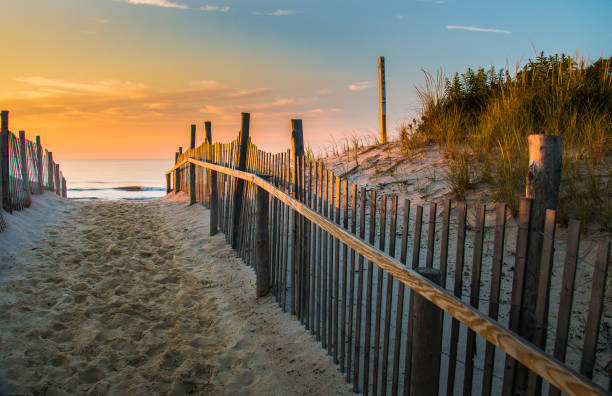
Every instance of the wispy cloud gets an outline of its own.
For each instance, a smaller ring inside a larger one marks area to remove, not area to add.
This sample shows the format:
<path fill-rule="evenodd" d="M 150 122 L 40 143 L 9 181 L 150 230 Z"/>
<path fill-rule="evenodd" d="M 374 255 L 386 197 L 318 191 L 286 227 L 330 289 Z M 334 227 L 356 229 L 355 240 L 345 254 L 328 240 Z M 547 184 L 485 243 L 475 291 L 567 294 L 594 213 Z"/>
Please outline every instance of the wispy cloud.
<path fill-rule="evenodd" d="M 104 18 L 97 18 L 96 17 L 95 22 L 100 24 L 104 24 L 108 23 L 108 20 Z"/>
<path fill-rule="evenodd" d="M 396 15 L 395 18 L 399 20 L 400 20 L 404 19 L 404 15 Z"/>
<path fill-rule="evenodd" d="M 304 11 L 296 10 L 277 9 L 276 11 L 270 12 L 254 12 L 255 15 L 278 16 L 283 16 L 300 14 L 304 13 L 302 12 Z"/>
<path fill-rule="evenodd" d="M 373 87 L 373 82 L 371 81 L 361 81 L 363 82 L 359 82 L 352 84 L 348 85 L 347 88 L 351 91 L 359 91 L 367 89 Z"/>
<path fill-rule="evenodd" d="M 219 7 L 218 6 L 210 5 L 205 5 L 199 8 L 203 11 L 216 12 L 220 12 L 224 13 L 229 11 L 231 7 L 227 6 Z"/>
<path fill-rule="evenodd" d="M 160 7 L 165 8 L 189 9 L 190 7 L 184 4 L 183 4 L 168 0 L 112 0 L 118 2 L 120 2 L 137 5 L 147 5 Z"/>
<path fill-rule="evenodd" d="M 470 26 L 451 25 L 447 25 L 445 29 L 452 30 L 456 30 L 454 29 L 463 30 L 481 32 L 498 33 L 511 34 L 511 31 L 503 29 L 485 28 Z"/>

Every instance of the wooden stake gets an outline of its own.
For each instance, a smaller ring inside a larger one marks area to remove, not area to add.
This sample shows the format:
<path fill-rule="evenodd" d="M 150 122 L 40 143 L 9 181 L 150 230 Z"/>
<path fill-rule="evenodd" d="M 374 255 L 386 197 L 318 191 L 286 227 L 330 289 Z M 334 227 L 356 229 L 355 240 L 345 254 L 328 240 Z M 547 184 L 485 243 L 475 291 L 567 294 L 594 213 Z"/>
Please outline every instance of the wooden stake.
<path fill-rule="evenodd" d="M 39 189 L 39 193 L 41 194 L 44 192 L 43 181 L 43 162 L 42 147 L 41 143 L 40 136 L 36 136 L 36 151 L 37 159 L 36 157 L 37 164 Z"/>
<path fill-rule="evenodd" d="M 387 143 L 386 122 L 386 94 L 385 71 L 385 61 L 383 56 L 378 57 L 379 83 L 379 91 L 380 113 L 380 119 L 381 141 L 382 145 Z"/>
<path fill-rule="evenodd" d="M 190 162 L 189 168 L 189 172 L 190 204 L 194 204 L 196 201 L 196 190 L 195 165 Z M 192 124 L 191 126 L 190 137 L 190 156 L 194 155 L 193 151 L 191 151 L 195 149 L 195 145 L 196 125 Z"/>
<path fill-rule="evenodd" d="M 0 173 L 2 200 L 2 206 L 6 211 L 11 212 L 12 208 L 10 203 L 9 178 L 9 132 L 8 127 L 9 115 L 9 111 L 1 111 L 0 116 Z"/>
<path fill-rule="evenodd" d="M 270 265 L 268 220 L 269 198 L 269 193 L 260 187 L 257 187 L 256 202 L 256 227 L 255 231 L 256 235 L 255 258 L 256 283 L 257 297 L 262 297 L 268 294 L 270 287 Z"/>
<path fill-rule="evenodd" d="M 438 395 L 440 367 L 442 327 L 442 311 L 418 293 L 413 293 L 413 299 L 411 303 L 413 315 L 413 339 L 419 341 L 414 343 L 412 351 L 411 380 L 410 395 Z M 416 269 L 418 273 L 435 283 L 440 285 L 441 275 L 439 269 L 421 268 Z"/>
<path fill-rule="evenodd" d="M 244 180 L 237 178 L 235 186 L 233 204 L 233 216 L 232 239 L 232 246 L 235 250 L 238 240 L 237 236 L 240 228 L 240 216 L 242 209 L 242 199 L 244 187 Z M 246 169 L 247 157 L 247 152 L 249 139 L 250 117 L 250 113 L 241 113 L 241 128 L 239 138 L 239 144 L 240 144 L 238 156 L 238 165 L 237 170 L 243 171 Z"/>

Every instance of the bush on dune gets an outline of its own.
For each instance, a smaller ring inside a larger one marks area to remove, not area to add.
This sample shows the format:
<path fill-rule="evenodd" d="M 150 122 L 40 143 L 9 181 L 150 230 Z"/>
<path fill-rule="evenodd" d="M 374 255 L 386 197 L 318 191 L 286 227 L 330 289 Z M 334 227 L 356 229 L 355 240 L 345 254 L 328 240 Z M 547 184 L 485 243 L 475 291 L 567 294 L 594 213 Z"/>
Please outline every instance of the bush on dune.
<path fill-rule="evenodd" d="M 434 142 L 452 153 L 469 149 L 473 158 L 479 161 L 482 175 L 479 179 L 491 182 L 494 199 L 506 201 L 514 212 L 518 207 L 518 202 L 524 190 L 527 161 L 527 135 L 534 133 L 562 135 L 564 139 L 564 163 L 559 208 L 560 219 L 565 220 L 571 217 L 579 217 L 587 221 L 596 221 L 606 230 L 612 229 L 612 192 L 610 179 L 612 144 L 612 58 L 600 59 L 590 64 L 583 60 L 565 54 L 545 57 L 543 53 L 517 70 L 512 77 L 508 71 L 478 68 L 446 79 L 439 71 L 435 76 L 425 71 L 425 86 L 416 89 L 423 109 L 421 116 L 412 129 L 412 134 L 418 136 L 420 141 Z"/>

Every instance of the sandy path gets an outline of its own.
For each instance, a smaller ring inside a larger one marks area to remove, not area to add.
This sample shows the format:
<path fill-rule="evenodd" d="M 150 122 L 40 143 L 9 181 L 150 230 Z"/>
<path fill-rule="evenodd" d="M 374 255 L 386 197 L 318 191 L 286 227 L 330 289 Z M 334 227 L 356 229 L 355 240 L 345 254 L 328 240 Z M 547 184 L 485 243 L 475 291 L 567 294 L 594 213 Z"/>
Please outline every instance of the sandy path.
<path fill-rule="evenodd" d="M 275 307 L 271 298 L 254 299 L 254 275 L 224 243 L 223 236 L 208 237 L 206 212 L 201 206 L 156 202 L 140 203 L 109 202 L 71 204 L 76 209 L 48 232 L 37 246 L 25 246 L 14 255 L 2 257 L 2 261 L 12 260 L 0 274 L 0 393 L 76 394 L 348 394 L 349 389 L 321 349 L 299 325 Z M 6 268 L 24 268 L 23 277 L 5 277 Z"/>

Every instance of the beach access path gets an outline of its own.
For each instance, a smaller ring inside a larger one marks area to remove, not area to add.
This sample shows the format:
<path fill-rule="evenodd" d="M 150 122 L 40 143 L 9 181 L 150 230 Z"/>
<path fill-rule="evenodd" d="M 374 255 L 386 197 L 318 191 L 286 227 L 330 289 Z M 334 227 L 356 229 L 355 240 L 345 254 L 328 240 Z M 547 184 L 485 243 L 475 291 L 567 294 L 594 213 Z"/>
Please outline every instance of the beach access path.
<path fill-rule="evenodd" d="M 154 200 L 146 202 L 105 201 L 70 202 L 42 196 L 36 199 L 32 207 L 8 221 L 13 230 L 0 236 L 0 394 L 222 394 L 284 395 L 293 394 L 331 395 L 352 393 L 337 369 L 309 333 L 287 314 L 282 313 L 271 296 L 255 299 L 255 275 L 226 244 L 223 234 L 209 237 L 208 212 L 200 205 Z M 27 235 L 14 230 L 16 224 L 25 227 L 29 222 L 41 225 L 38 230 Z"/>

